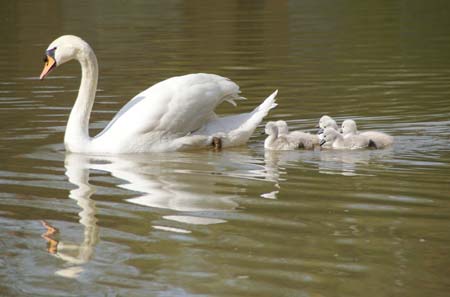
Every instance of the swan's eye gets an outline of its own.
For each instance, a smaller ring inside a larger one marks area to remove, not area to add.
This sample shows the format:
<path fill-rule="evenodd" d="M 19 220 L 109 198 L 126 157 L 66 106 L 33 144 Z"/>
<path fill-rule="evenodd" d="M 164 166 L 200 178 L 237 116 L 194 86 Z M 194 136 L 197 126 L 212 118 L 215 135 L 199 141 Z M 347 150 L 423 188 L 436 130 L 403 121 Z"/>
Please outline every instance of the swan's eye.
<path fill-rule="evenodd" d="M 52 57 L 54 57 L 55 51 L 57 48 L 58 47 L 54 47 L 54 48 L 47 50 L 47 54 Z"/>
<path fill-rule="evenodd" d="M 47 52 L 45 53 L 43 58 L 43 62 L 46 63 L 48 62 L 48 56 L 52 57 L 54 60 L 55 50 L 58 48 L 56 47 L 53 48 L 45 51 Z"/>

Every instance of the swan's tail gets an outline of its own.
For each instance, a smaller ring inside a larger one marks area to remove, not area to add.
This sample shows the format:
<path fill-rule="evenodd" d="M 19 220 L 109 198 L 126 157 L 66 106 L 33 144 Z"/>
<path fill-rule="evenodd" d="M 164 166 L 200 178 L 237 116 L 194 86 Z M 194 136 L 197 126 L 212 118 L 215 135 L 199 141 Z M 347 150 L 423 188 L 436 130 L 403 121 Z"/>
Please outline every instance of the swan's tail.
<path fill-rule="evenodd" d="M 269 97 L 265 99 L 263 103 L 258 106 L 252 113 L 259 112 L 265 112 L 264 116 L 263 117 L 267 115 L 269 111 L 277 106 L 276 99 L 277 93 L 278 95 L 278 90 L 275 90 Z"/>
<path fill-rule="evenodd" d="M 245 144 L 249 139 L 255 130 L 262 121 L 264 117 L 268 115 L 269 111 L 277 106 L 276 99 L 277 93 L 278 95 L 278 90 L 276 90 L 268 97 L 258 107 L 254 109 L 251 113 L 245 114 L 245 118 L 236 129 L 233 130 L 228 133 L 227 141 L 225 141 L 224 146 L 235 146 Z"/>
<path fill-rule="evenodd" d="M 257 107 L 252 112 L 218 118 L 216 118 L 210 121 L 202 128 L 192 134 L 193 136 L 197 135 L 211 137 L 209 138 L 216 137 L 221 138 L 223 147 L 228 147 L 242 145 L 247 142 L 255 130 L 269 112 L 269 111 L 277 106 L 275 100 L 278 90 L 276 90 Z"/>

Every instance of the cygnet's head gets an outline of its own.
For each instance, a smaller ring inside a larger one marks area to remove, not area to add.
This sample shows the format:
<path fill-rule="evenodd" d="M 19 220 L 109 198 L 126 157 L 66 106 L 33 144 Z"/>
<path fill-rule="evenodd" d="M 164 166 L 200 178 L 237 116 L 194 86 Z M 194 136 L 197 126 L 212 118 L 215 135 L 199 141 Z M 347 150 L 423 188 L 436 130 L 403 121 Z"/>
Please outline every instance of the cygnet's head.
<path fill-rule="evenodd" d="M 275 122 L 271 121 L 269 122 L 267 122 L 265 128 L 265 133 L 268 135 L 273 135 L 277 136 L 278 134 L 278 128 Z"/>
<path fill-rule="evenodd" d="M 70 35 L 63 35 L 55 40 L 50 44 L 45 52 L 44 57 L 44 68 L 39 78 L 42 79 L 46 76 L 55 68 L 75 58 L 80 59 L 85 55 L 92 53 L 92 49 L 90 47 L 85 41 L 80 38 L 76 36 Z"/>
<path fill-rule="evenodd" d="M 324 133 L 323 132 L 323 130 L 327 128 L 334 128 L 332 129 L 338 130 L 339 129 L 335 120 L 329 116 L 325 115 L 324 115 L 320 118 L 318 126 L 320 129 L 319 128 L 318 134 Z"/>
<path fill-rule="evenodd" d="M 326 128 L 325 127 L 323 134 L 322 133 L 322 138 L 320 142 L 320 146 L 322 146 L 327 143 L 328 144 L 330 144 L 334 142 L 339 136 L 340 135 L 339 132 L 334 129 L 330 127 Z"/>
<path fill-rule="evenodd" d="M 354 134 L 358 133 L 357 132 L 357 127 L 355 121 L 350 119 L 348 119 L 344 121 L 341 126 L 341 131 L 343 135 Z"/>
<path fill-rule="evenodd" d="M 280 120 L 279 119 L 276 123 L 276 125 L 278 129 L 278 134 L 281 135 L 287 135 L 289 133 L 289 129 L 287 124 L 286 121 Z"/>

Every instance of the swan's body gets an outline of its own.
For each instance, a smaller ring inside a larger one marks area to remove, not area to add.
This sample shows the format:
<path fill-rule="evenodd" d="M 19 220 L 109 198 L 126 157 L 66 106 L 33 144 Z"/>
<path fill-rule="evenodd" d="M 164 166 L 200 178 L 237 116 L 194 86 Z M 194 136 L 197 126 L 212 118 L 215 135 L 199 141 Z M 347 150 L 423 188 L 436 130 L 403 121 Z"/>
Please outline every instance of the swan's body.
<path fill-rule="evenodd" d="M 359 149 L 371 147 L 375 146 L 368 138 L 360 135 L 351 135 L 346 138 L 336 130 L 330 127 L 329 127 L 324 130 L 323 134 L 323 138 L 320 144 L 322 146 L 327 144 L 329 148 L 336 149 Z"/>
<path fill-rule="evenodd" d="M 375 131 L 370 131 L 358 132 L 356 124 L 354 120 L 348 120 L 344 121 L 341 126 L 342 133 L 344 136 L 344 138 L 352 137 L 355 135 L 359 135 L 367 138 L 371 140 L 377 148 L 384 148 L 393 144 L 394 138 L 386 133 Z"/>
<path fill-rule="evenodd" d="M 214 137 L 220 136 L 224 147 L 239 145 L 246 143 L 258 125 L 271 109 L 275 107 L 276 91 L 252 112 L 228 117 L 218 118 L 214 111 L 217 106 L 226 100 L 234 104 L 234 100 L 241 99 L 238 85 L 226 78 L 212 74 L 192 74 L 170 78 L 154 85 L 135 96 L 122 108 L 102 132 L 93 138 L 89 136 L 89 119 L 96 93 L 98 74 L 98 65 L 94 52 L 86 42 L 76 36 L 66 35 L 60 37 L 49 45 L 45 58 L 46 64 L 41 75 L 42 80 L 53 68 L 75 58 L 81 63 L 82 77 L 78 95 L 68 121 L 64 140 L 67 151 L 86 153 L 132 153 L 162 151 L 171 151 L 210 146 Z"/>
<path fill-rule="evenodd" d="M 296 131 L 290 132 L 288 126 L 286 122 L 282 120 L 278 120 L 276 123 L 278 130 L 278 137 L 283 136 L 281 137 L 286 137 L 288 142 L 293 143 L 297 148 L 312 149 L 319 145 L 319 136 L 300 131 Z"/>
<path fill-rule="evenodd" d="M 293 141 L 289 141 L 288 137 L 285 135 L 279 135 L 278 128 L 276 124 L 276 123 L 271 121 L 266 124 L 265 128 L 265 132 L 268 136 L 265 140 L 264 144 L 264 148 L 268 150 L 293 150 L 298 148 L 298 143 L 297 143 Z"/>

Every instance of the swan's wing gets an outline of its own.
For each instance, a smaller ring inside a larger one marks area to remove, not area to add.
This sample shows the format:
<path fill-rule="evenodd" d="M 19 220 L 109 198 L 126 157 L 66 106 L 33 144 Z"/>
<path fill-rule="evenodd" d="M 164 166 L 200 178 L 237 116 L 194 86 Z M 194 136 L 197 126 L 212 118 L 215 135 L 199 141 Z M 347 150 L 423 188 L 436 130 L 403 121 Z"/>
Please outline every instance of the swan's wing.
<path fill-rule="evenodd" d="M 251 117 L 252 113 L 251 112 L 229 116 L 222 117 L 218 117 L 208 122 L 200 129 L 194 132 L 195 135 L 213 135 L 219 133 L 228 133 L 238 128 Z"/>
<path fill-rule="evenodd" d="M 233 99 L 239 99 L 239 87 L 233 82 L 226 78 L 211 74 L 191 74 L 168 79 L 158 83 L 137 95 L 123 107 L 104 130 L 96 137 L 107 136 L 119 137 L 123 135 L 134 136 L 153 132 L 161 136 L 176 135 L 185 135 L 200 128 L 210 119 L 215 117 L 214 110 L 223 101 L 234 103 Z"/>

